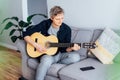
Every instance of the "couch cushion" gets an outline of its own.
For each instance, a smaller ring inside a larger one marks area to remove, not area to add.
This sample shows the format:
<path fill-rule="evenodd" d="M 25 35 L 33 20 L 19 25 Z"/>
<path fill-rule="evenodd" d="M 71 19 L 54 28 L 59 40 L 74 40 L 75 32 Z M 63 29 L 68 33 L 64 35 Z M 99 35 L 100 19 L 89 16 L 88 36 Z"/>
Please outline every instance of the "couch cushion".
<path fill-rule="evenodd" d="M 57 77 L 55 77 L 47 75 L 46 77 L 45 75 L 45 80 L 61 80 Z"/>
<path fill-rule="evenodd" d="M 55 63 L 57 64 L 52 64 L 50 68 L 47 73 L 48 75 L 58 77 L 58 71 L 66 65 L 64 64 L 59 64 Z M 30 68 L 35 70 L 35 68 L 36 70 L 39 63 L 37 59 L 29 58 L 28 61 L 28 65 Z"/>
<path fill-rule="evenodd" d="M 86 43 L 84 42 L 89 43 L 90 42 L 92 38 L 93 32 L 92 30 L 85 29 L 75 28 L 71 28 L 72 30 L 72 35 L 71 42 L 74 43 Z M 87 49 L 81 47 L 81 49 L 77 51 L 76 52 L 80 54 L 81 59 L 83 59 L 87 57 Z"/>
<path fill-rule="evenodd" d="M 93 35 L 91 42 L 95 42 L 99 37 L 103 31 L 102 29 L 95 29 Z"/>
<path fill-rule="evenodd" d="M 38 60 L 33 58 L 29 58 L 28 61 L 28 65 L 30 68 L 35 70 L 35 68 L 36 70 L 39 63 Z"/>
<path fill-rule="evenodd" d="M 58 77 L 58 73 L 62 68 L 66 66 L 67 65 L 63 64 L 55 63 L 57 64 L 52 64 L 52 65 L 48 71 L 47 74 L 51 76 Z"/>
<path fill-rule="evenodd" d="M 120 44 L 119 46 L 120 42 L 120 38 L 114 31 L 109 28 L 105 28 L 105 29 L 100 36 L 96 41 L 97 48 L 93 49 L 91 49 L 92 53 L 104 64 L 108 64 L 112 63 L 114 58 L 120 51 Z"/>
<path fill-rule="evenodd" d="M 74 38 L 75 38 L 79 30 L 79 28 L 73 27 L 71 27 L 72 32 L 71 37 L 71 42 L 73 42 Z"/>
<path fill-rule="evenodd" d="M 107 80 L 106 77 L 107 77 L 106 74 L 106 70 L 109 65 L 105 65 L 101 64 L 98 60 L 90 58 L 88 58 L 86 59 L 74 64 L 72 64 L 64 68 L 59 72 L 60 78 L 62 80 Z M 80 68 L 85 67 L 87 66 L 92 66 L 96 69 L 85 71 L 81 71 Z"/>
<path fill-rule="evenodd" d="M 91 42 L 95 42 L 99 37 L 103 31 L 103 29 L 96 29 L 93 31 L 93 35 L 91 41 Z M 97 57 L 90 52 L 88 52 L 88 57 L 96 58 Z"/>

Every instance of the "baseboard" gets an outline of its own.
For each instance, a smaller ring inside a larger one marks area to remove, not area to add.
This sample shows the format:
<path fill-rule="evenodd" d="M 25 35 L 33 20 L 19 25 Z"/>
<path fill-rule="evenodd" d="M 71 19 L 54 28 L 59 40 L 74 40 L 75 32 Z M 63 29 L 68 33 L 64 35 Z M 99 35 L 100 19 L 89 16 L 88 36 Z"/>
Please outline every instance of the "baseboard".
<path fill-rule="evenodd" d="M 17 47 L 14 46 L 6 43 L 0 42 L 0 46 L 2 46 L 8 48 L 15 50 L 18 50 Z"/>

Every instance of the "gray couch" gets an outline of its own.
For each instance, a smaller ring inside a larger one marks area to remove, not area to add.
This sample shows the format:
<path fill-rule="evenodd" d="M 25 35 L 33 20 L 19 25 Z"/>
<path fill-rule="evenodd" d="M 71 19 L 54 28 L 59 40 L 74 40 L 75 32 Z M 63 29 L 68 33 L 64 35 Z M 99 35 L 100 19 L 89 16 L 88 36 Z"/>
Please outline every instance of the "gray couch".
<path fill-rule="evenodd" d="M 57 63 L 52 65 L 48 71 L 46 76 L 45 79 L 46 80 L 114 80 L 114 77 L 112 73 L 107 73 L 112 69 L 114 68 L 108 68 L 112 66 L 110 65 L 111 66 L 107 65 L 104 65 L 98 60 L 94 57 L 88 56 L 88 52 L 90 51 L 84 48 L 79 49 L 81 50 L 74 52 L 77 53 L 80 55 L 81 59 L 79 62 L 72 64 L 68 65 L 62 64 Z M 25 42 L 23 41 L 19 41 L 18 45 L 20 46 L 18 47 L 22 55 L 22 73 L 23 77 L 24 77 L 29 80 L 34 80 L 37 66 L 40 63 L 37 60 L 37 59 L 30 58 L 26 53 L 25 46 Z M 71 26 L 72 32 L 72 36 L 71 41 L 75 43 L 92 42 L 94 42 L 100 35 L 102 31 L 103 30 L 98 29 L 94 30 L 83 29 L 72 27 Z M 81 71 L 80 68 L 85 67 L 87 66 L 92 66 L 96 69 L 85 71 Z M 111 69 L 108 71 L 106 70 Z M 116 68 L 118 68 L 117 65 Z"/>

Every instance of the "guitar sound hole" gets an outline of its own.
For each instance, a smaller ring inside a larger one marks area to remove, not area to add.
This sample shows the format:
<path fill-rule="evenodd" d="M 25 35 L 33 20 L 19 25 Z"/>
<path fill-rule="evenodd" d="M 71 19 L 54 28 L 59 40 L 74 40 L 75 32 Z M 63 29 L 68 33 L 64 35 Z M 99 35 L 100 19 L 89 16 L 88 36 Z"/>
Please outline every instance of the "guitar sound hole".
<path fill-rule="evenodd" d="M 36 44 L 38 40 L 36 37 L 35 40 Z M 34 51 L 36 51 L 36 48 L 34 48 Z"/>

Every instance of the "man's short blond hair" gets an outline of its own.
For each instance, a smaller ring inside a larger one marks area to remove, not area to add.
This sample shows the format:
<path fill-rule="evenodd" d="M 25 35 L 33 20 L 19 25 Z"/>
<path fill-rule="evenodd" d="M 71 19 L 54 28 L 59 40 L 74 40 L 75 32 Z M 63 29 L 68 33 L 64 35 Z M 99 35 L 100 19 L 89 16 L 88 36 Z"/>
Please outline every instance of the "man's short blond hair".
<path fill-rule="evenodd" d="M 50 17 L 53 17 L 57 15 L 58 14 L 64 13 L 64 10 L 59 6 L 54 6 L 54 7 L 50 9 Z"/>

